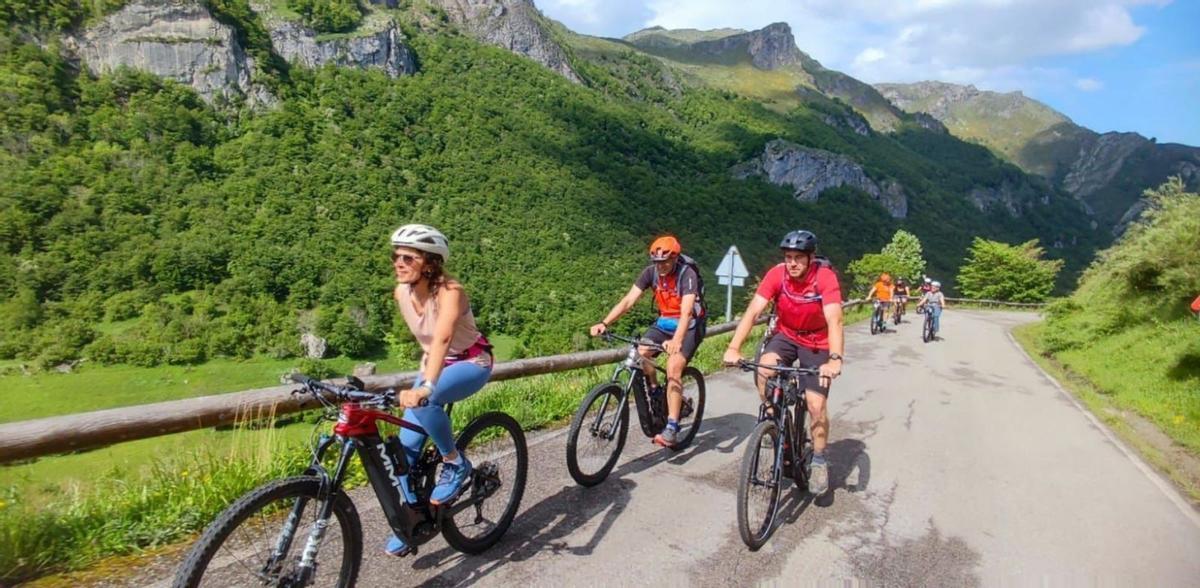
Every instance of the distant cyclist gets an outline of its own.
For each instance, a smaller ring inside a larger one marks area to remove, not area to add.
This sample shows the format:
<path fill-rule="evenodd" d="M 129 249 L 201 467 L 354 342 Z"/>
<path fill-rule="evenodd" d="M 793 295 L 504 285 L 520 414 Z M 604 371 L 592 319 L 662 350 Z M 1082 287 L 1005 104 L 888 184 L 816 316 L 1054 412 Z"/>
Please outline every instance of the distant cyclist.
<path fill-rule="evenodd" d="M 412 389 L 400 392 L 397 404 L 406 408 L 405 419 L 417 424 L 426 430 L 443 458 L 441 474 L 429 500 L 433 505 L 446 504 L 458 498 L 470 479 L 472 465 L 456 447 L 445 405 L 463 400 L 481 389 L 490 377 L 493 364 L 490 344 L 477 327 L 466 293 L 461 284 L 445 273 L 444 265 L 449 255 L 448 240 L 440 231 L 426 225 L 409 224 L 396 229 L 391 237 L 393 267 L 397 284 L 394 290 L 395 303 L 406 324 L 423 350 L 420 372 Z M 418 461 L 425 439 L 423 435 L 401 428 L 400 437 L 410 464 Z M 387 543 L 386 552 L 400 557 L 412 552 L 412 548 L 394 534 Z M 426 398 L 427 406 L 419 406 Z"/>
<path fill-rule="evenodd" d="M 1200 296 L 1196 296 L 1198 297 L 1192 302 L 1190 307 L 1192 311 L 1199 320 L 1200 318 Z"/>
<path fill-rule="evenodd" d="M 890 309 L 893 295 L 893 288 L 892 279 L 889 273 L 883 272 L 871 288 L 866 298 L 866 301 L 877 300 L 878 313 L 881 329 Z"/>
<path fill-rule="evenodd" d="M 932 290 L 932 280 L 927 276 L 923 276 L 923 282 L 920 287 L 920 291 L 922 296 Z"/>
<path fill-rule="evenodd" d="M 909 288 L 905 279 L 903 278 L 897 278 L 893 293 L 893 301 L 897 308 L 898 315 L 903 315 L 906 307 L 907 300 L 910 295 Z"/>
<path fill-rule="evenodd" d="M 944 295 L 941 291 L 941 284 L 937 281 L 932 281 L 930 285 L 932 290 L 922 295 L 917 307 L 919 312 L 923 307 L 928 306 L 932 315 L 934 339 L 940 331 L 940 316 L 945 305 L 945 299 Z"/>
<path fill-rule="evenodd" d="M 644 338 L 662 345 L 668 354 L 666 367 L 668 420 L 665 429 L 654 438 L 654 442 L 664 447 L 675 446 L 679 429 L 678 420 L 683 407 L 682 373 L 705 336 L 707 319 L 702 298 L 702 281 L 694 261 L 682 254 L 680 242 L 674 236 L 665 236 L 654 240 L 649 249 L 651 264 L 643 270 L 629 291 L 609 312 L 602 321 L 592 326 L 590 332 L 592 336 L 599 336 L 635 304 L 645 290 L 652 289 L 660 316 L 644 334 Z M 645 361 L 643 368 L 650 394 L 663 394 L 653 362 Z M 644 358 L 651 360 L 658 355 L 658 351 L 643 346 L 639 351 Z"/>
<path fill-rule="evenodd" d="M 785 261 L 768 270 L 746 310 L 724 354 L 724 362 L 732 366 L 741 360 L 740 347 L 750 333 L 756 320 L 773 300 L 776 308 L 777 331 L 768 341 L 759 362 L 769 365 L 791 365 L 796 362 L 802 367 L 819 367 L 820 377 L 805 377 L 806 402 L 811 418 L 814 453 L 808 491 L 816 496 L 828 491 L 828 469 L 825 453 L 830 426 L 827 411 L 827 399 L 832 381 L 841 374 L 844 353 L 842 298 L 837 277 L 827 259 L 816 256 L 817 237 L 809 231 L 799 230 L 788 233 L 779 245 Z M 760 401 L 766 403 L 765 383 L 774 374 L 774 370 L 760 369 L 758 381 Z"/>

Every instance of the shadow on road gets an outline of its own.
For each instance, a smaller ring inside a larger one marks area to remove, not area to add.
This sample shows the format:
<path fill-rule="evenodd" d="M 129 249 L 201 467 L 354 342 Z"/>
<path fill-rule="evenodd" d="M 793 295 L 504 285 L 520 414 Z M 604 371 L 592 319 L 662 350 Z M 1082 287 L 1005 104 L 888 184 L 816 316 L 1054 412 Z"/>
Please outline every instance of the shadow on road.
<path fill-rule="evenodd" d="M 730 414 L 704 420 L 700 431 L 689 447 L 677 452 L 665 450 L 655 451 L 620 464 L 605 481 L 592 488 L 584 488 L 573 484 L 566 486 L 518 514 L 513 526 L 499 543 L 487 552 L 477 556 L 466 556 L 448 547 L 419 555 L 412 565 L 416 569 L 445 568 L 438 576 L 430 580 L 427 585 L 473 585 L 510 561 L 523 561 L 544 552 L 556 555 L 589 556 L 625 509 L 637 484 L 630 476 L 665 462 L 678 466 L 707 451 L 732 452 L 749 433 L 756 421 L 753 416 L 742 414 Z M 584 543 L 580 544 L 581 537 L 576 535 L 577 529 L 593 523 L 597 518 L 600 522 Z M 629 444 L 646 440 L 631 427 L 631 434 L 624 451 L 630 451 Z"/>

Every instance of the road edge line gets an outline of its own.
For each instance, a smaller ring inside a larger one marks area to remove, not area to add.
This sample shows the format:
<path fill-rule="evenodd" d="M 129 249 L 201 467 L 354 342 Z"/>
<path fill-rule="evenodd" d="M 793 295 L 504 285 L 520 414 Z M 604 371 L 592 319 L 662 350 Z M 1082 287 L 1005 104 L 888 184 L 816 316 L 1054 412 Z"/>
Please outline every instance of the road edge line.
<path fill-rule="evenodd" d="M 1131 449 L 1055 378 L 1031 357 L 1028 351 L 1015 339 L 1010 328 L 1005 334 L 1011 344 L 1019 350 L 1029 363 L 1033 366 L 1067 399 L 1111 442 L 1134 464 L 1136 468 L 1160 490 L 1196 527 L 1200 529 L 1200 514 L 1180 493 L 1174 486 L 1135 452 Z"/>

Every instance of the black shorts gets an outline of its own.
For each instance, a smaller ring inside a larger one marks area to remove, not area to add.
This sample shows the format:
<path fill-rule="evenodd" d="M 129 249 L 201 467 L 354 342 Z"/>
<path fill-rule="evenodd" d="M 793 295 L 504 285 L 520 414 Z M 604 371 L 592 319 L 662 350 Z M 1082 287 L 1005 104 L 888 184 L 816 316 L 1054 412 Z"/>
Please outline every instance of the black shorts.
<path fill-rule="evenodd" d="M 818 367 L 829 361 L 830 351 L 826 349 L 816 349 L 800 346 L 782 333 L 775 333 L 767 343 L 762 354 L 773 353 L 779 355 L 781 365 L 809 368 Z M 829 386 L 821 386 L 819 376 L 813 375 L 801 377 L 805 390 L 818 393 L 828 398 Z"/>
<path fill-rule="evenodd" d="M 681 352 L 684 356 L 686 360 L 690 362 L 700 344 L 703 340 L 706 334 L 706 316 L 695 320 L 695 324 L 691 327 L 685 335 L 682 345 Z M 660 345 L 672 339 L 674 335 L 652 325 L 645 333 L 642 337 Z M 660 352 L 654 352 L 652 356 L 657 356 Z"/>

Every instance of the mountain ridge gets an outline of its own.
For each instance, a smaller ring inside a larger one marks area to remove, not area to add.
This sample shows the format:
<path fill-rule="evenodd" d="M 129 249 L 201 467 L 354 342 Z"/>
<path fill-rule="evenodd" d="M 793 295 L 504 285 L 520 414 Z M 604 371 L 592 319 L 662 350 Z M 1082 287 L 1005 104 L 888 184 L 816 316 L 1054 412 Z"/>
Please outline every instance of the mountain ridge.
<path fill-rule="evenodd" d="M 930 81 L 908 84 L 875 84 L 881 93 L 900 108 L 910 113 L 924 112 L 939 120 L 956 136 L 981 143 L 1029 172 L 1045 177 L 1078 199 L 1100 224 L 1119 234 L 1144 206 L 1141 202 L 1142 191 L 1162 184 L 1168 177 L 1178 175 L 1192 191 L 1200 184 L 1200 148 L 1174 143 L 1161 144 L 1136 132 L 1097 132 L 1077 124 L 1066 115 L 1018 91 L 1005 93 L 980 90 L 972 86 Z"/>

